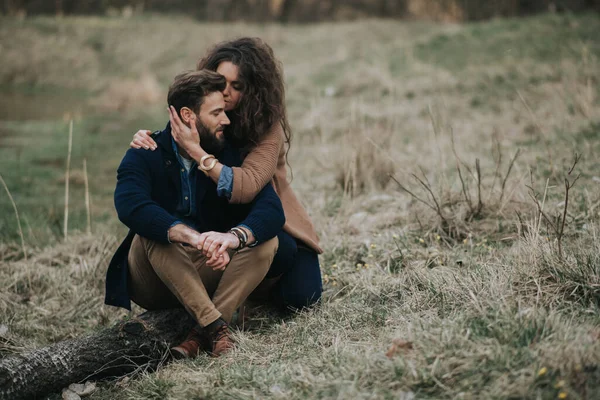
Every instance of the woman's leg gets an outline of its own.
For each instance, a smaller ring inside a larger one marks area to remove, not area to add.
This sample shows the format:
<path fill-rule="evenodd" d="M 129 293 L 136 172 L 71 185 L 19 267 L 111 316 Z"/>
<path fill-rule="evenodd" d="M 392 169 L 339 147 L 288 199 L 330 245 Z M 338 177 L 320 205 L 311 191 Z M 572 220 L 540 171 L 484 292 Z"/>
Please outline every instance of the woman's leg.
<path fill-rule="evenodd" d="M 279 277 L 290 270 L 295 263 L 295 260 L 298 249 L 297 240 L 282 230 L 277 236 L 279 244 L 278 249 L 276 253 L 266 277 L 268 279 Z"/>
<path fill-rule="evenodd" d="M 274 303 L 286 309 L 298 310 L 313 305 L 321 298 L 322 290 L 322 283 L 320 267 L 317 253 L 303 245 L 299 245 L 293 262 L 289 268 L 283 273 L 274 288 L 272 294 Z"/>
<path fill-rule="evenodd" d="M 265 278 L 250 295 L 248 299 L 252 302 L 259 303 L 264 303 L 269 302 L 274 286 L 279 280 L 280 277 L 294 265 L 297 252 L 297 244 L 295 239 L 282 230 L 277 236 L 279 245 L 276 253 L 273 259 L 268 272 Z"/>
<path fill-rule="evenodd" d="M 266 277 L 248 299 L 255 302 L 267 302 L 285 310 L 291 309 L 296 310 L 311 306 L 320 299 L 322 291 L 322 283 L 318 255 L 312 250 L 282 230 L 277 236 L 279 240 L 279 247 Z"/>

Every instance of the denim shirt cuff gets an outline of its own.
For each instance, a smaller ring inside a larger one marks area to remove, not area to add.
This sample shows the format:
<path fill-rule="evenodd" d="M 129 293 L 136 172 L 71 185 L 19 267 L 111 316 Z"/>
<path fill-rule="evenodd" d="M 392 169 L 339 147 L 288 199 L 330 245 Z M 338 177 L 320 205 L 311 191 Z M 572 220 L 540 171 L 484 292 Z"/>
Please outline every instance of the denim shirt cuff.
<path fill-rule="evenodd" d="M 233 188 L 233 172 L 232 168 L 227 166 L 223 166 L 221 171 L 217 185 L 217 193 L 219 197 L 226 197 L 227 199 L 231 199 L 232 192 Z"/>
<path fill-rule="evenodd" d="M 169 230 L 173 227 L 179 224 L 182 224 L 183 222 L 179 220 L 178 220 L 174 222 L 173 222 L 169 228 Z M 167 239 L 169 243 L 173 243 L 170 238 L 168 231 L 167 232 Z"/>

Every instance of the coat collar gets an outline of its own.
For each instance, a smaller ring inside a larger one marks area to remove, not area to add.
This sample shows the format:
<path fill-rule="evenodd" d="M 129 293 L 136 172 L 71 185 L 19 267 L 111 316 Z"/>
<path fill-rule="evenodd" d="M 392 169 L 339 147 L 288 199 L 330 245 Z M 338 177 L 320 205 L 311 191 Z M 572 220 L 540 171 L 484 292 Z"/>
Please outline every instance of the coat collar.
<path fill-rule="evenodd" d="M 162 156 L 162 163 L 169 179 L 179 193 L 181 190 L 181 184 L 179 172 L 178 162 L 172 146 L 172 140 L 170 123 L 168 123 L 164 130 L 153 132 L 152 137 L 155 141 L 161 150 Z"/>
<path fill-rule="evenodd" d="M 172 146 L 172 138 L 170 122 L 168 122 L 165 128 L 161 131 L 157 131 L 152 134 L 153 139 L 156 141 L 157 145 L 161 147 L 162 150 L 173 157 L 175 156 Z"/>

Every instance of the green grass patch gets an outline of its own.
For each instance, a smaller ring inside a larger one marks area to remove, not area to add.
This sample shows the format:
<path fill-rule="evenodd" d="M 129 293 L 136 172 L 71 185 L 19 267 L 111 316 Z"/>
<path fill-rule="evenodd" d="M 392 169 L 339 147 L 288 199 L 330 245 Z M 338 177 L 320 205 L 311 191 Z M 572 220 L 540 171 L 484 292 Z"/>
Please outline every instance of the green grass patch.
<path fill-rule="evenodd" d="M 600 42 L 597 33 L 600 28 L 600 19 L 593 14 L 576 17 L 565 14 L 519 19 L 498 19 L 490 22 L 469 24 L 455 34 L 440 34 L 416 47 L 416 55 L 425 62 L 443 67 L 454 72 L 459 72 L 467 68 L 482 68 L 529 61 L 539 64 L 552 64 L 564 59 L 580 57 L 585 51 L 600 57 Z"/>

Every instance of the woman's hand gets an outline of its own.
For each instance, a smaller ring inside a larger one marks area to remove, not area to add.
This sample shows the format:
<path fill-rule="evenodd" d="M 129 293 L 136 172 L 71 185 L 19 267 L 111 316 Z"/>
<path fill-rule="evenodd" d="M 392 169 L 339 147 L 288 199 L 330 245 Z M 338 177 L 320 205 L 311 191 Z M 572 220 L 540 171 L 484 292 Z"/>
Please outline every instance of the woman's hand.
<path fill-rule="evenodd" d="M 173 106 L 169 106 L 169 114 L 172 136 L 176 143 L 184 149 L 191 156 L 201 150 L 200 143 L 199 134 L 197 130 L 195 116 L 192 116 L 190 123 L 191 127 L 189 127 L 182 122 L 177 112 Z"/>
<path fill-rule="evenodd" d="M 227 265 L 230 261 L 230 257 L 227 251 L 229 249 L 236 249 L 240 243 L 236 235 L 229 233 L 223 233 L 210 231 L 201 234 L 198 244 L 198 249 L 202 251 L 204 255 L 208 258 L 206 265 L 216 270 L 224 270 Z"/>
<path fill-rule="evenodd" d="M 153 133 L 148 130 L 140 130 L 134 135 L 133 139 L 130 143 L 130 147 L 136 149 L 144 148 L 145 149 L 156 150 L 156 142 L 149 136 Z"/>

